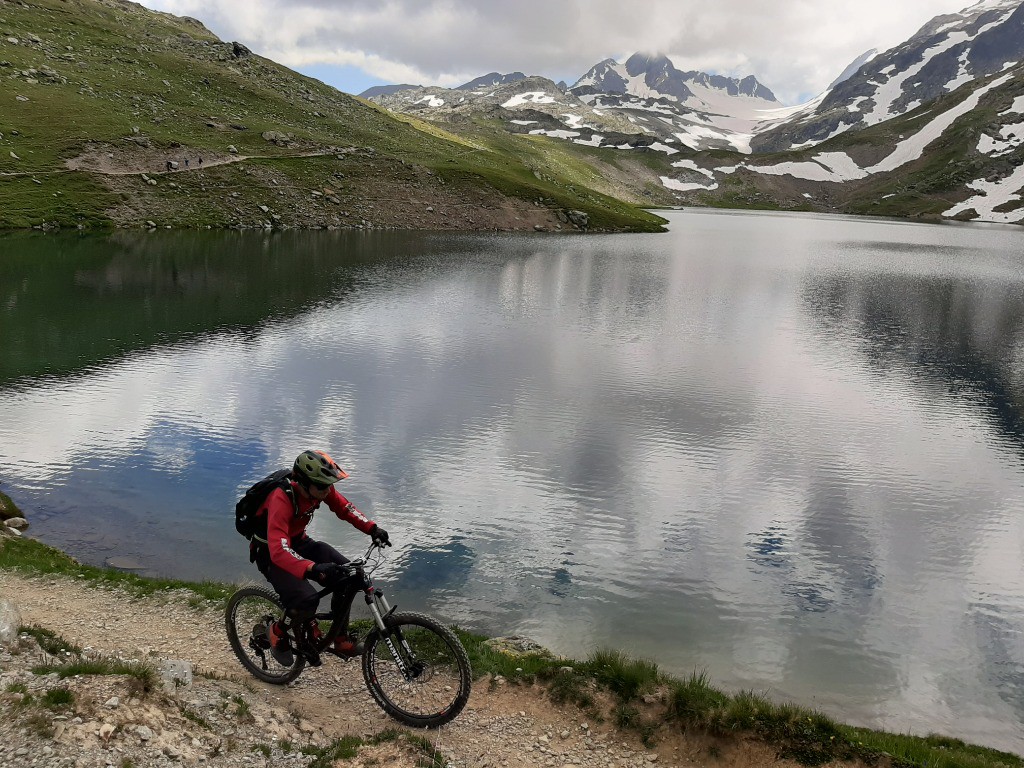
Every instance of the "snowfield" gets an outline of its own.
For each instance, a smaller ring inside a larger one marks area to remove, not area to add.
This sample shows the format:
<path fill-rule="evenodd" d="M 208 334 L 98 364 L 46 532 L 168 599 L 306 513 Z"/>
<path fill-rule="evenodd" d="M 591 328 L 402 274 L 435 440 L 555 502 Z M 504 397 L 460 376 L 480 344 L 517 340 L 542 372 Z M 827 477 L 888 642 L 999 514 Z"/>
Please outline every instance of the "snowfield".
<path fill-rule="evenodd" d="M 992 222 L 1011 223 L 1024 223 L 1024 206 L 1008 212 L 998 212 L 993 209 L 1007 204 L 1021 201 L 1024 190 L 1024 166 L 1018 166 L 1013 174 L 999 181 L 989 182 L 982 179 L 969 183 L 968 187 L 979 193 L 943 212 L 943 216 L 952 217 L 974 208 L 980 220 Z"/>

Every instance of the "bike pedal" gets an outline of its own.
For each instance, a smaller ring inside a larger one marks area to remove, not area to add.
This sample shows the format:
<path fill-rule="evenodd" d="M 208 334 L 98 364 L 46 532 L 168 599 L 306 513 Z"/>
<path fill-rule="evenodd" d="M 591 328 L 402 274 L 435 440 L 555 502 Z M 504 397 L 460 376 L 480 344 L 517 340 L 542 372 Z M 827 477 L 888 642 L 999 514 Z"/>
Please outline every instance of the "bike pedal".
<path fill-rule="evenodd" d="M 300 648 L 296 651 L 305 659 L 307 664 L 311 667 L 318 667 L 322 666 L 322 660 L 319 653 Z"/>

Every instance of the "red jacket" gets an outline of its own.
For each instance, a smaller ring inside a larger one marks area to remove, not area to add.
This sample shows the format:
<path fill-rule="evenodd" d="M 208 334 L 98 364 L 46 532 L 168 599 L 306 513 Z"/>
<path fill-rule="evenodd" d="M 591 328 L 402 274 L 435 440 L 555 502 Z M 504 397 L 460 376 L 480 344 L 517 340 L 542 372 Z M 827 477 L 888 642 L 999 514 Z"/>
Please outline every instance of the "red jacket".
<path fill-rule="evenodd" d="M 291 543 L 304 537 L 306 528 L 320 502 L 303 494 L 296 483 L 292 480 L 292 493 L 296 501 L 296 506 L 283 489 L 277 488 L 270 493 L 260 511 L 268 516 L 267 539 L 272 563 L 299 578 L 304 578 L 307 570 L 314 562 L 298 555 L 292 548 Z M 351 524 L 364 533 L 369 534 L 376 523 L 368 519 L 332 486 L 324 500 L 338 518 Z"/>

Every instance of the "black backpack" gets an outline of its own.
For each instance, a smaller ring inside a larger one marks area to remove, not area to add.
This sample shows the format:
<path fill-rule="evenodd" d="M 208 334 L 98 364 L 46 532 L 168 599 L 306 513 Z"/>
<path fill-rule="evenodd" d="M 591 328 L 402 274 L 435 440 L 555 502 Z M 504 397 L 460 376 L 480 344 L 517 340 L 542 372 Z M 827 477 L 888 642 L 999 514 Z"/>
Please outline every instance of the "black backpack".
<path fill-rule="evenodd" d="M 247 539 L 255 539 L 266 544 L 267 530 L 267 516 L 258 513 L 272 491 L 280 487 L 289 497 L 295 508 L 295 502 L 290 481 L 292 470 L 284 469 L 272 473 L 250 487 L 235 505 L 235 522 L 236 530 Z"/>

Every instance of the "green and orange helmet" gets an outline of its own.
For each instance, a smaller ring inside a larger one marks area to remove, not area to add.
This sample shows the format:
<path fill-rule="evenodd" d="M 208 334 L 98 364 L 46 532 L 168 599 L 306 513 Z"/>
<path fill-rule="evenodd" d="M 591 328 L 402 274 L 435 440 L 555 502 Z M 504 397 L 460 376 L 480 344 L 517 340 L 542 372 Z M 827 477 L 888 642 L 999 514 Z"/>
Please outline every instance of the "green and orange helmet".
<path fill-rule="evenodd" d="M 328 486 L 348 477 L 347 473 L 326 453 L 322 451 L 306 450 L 296 458 L 293 468 L 293 474 L 296 480 L 306 485 L 313 484 Z"/>

